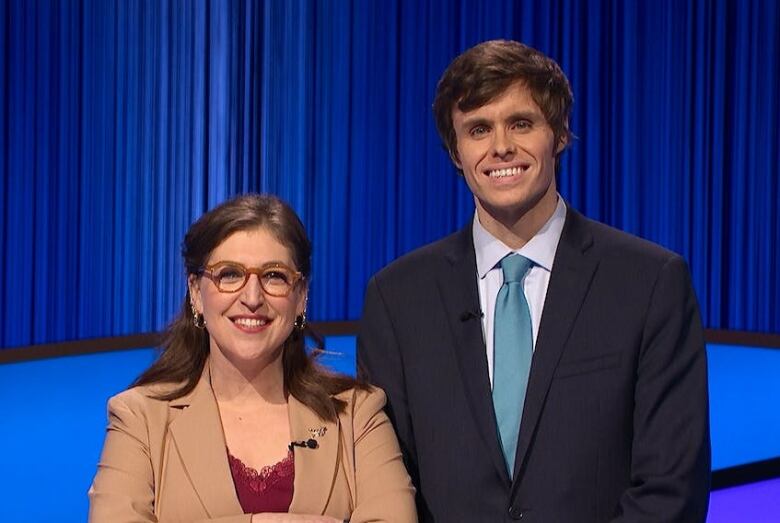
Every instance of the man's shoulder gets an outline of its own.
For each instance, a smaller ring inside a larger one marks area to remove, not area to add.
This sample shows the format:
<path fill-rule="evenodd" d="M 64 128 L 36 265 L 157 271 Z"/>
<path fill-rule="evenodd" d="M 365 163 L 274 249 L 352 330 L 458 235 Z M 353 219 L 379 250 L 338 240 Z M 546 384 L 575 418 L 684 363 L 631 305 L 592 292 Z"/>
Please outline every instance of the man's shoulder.
<path fill-rule="evenodd" d="M 465 228 L 445 237 L 415 249 L 397 258 L 374 275 L 376 279 L 384 281 L 405 281 L 416 276 L 428 276 L 432 271 L 436 271 L 441 264 L 451 262 L 458 257 L 467 255 L 470 248 L 473 253 L 469 230 Z"/>
<path fill-rule="evenodd" d="M 602 257 L 618 259 L 626 263 L 633 263 L 640 262 L 656 264 L 664 264 L 671 259 L 680 257 L 678 254 L 658 244 L 634 234 L 622 230 L 609 225 L 589 218 L 574 212 L 570 218 L 574 223 L 572 224 L 580 237 L 587 239 L 589 234 L 592 239 L 594 247 Z"/>

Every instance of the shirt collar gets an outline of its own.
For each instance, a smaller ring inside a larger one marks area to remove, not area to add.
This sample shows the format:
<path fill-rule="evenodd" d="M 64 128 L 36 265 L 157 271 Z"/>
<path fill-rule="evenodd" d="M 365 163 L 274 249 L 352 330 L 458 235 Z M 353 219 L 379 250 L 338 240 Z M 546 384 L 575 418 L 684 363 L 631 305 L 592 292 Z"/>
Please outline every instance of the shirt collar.
<path fill-rule="evenodd" d="M 511 249 L 485 229 L 481 224 L 475 211 L 472 228 L 478 275 L 480 279 L 484 278 L 490 270 L 497 266 L 500 261 L 507 255 L 513 252 L 524 256 L 549 272 L 552 268 L 555 255 L 564 225 L 566 214 L 566 205 L 562 197 L 558 196 L 557 205 L 552 215 L 531 240 L 518 250 Z"/>

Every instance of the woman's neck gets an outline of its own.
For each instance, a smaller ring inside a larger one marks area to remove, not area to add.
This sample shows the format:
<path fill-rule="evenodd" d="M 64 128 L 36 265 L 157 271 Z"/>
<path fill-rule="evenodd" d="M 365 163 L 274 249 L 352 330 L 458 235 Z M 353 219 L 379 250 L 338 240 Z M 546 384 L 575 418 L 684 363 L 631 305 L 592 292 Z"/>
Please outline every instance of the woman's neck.
<path fill-rule="evenodd" d="M 234 362 L 227 358 L 218 350 L 212 350 L 209 360 L 211 384 L 216 398 L 219 404 L 256 406 L 262 404 L 279 405 L 287 402 L 284 384 L 282 360 L 281 355 L 270 362 Z"/>

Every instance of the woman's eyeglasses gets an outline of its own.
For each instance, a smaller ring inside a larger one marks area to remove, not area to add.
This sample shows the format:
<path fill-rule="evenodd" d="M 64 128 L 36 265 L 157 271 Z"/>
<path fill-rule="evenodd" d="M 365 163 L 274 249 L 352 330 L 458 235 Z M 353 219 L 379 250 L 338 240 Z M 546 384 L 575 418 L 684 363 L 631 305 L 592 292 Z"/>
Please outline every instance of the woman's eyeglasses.
<path fill-rule="evenodd" d="M 292 269 L 281 263 L 268 263 L 258 268 L 249 268 L 237 262 L 224 261 L 201 268 L 200 273 L 211 280 L 220 292 L 231 293 L 240 291 L 247 283 L 251 274 L 256 274 L 260 284 L 265 293 L 271 296 L 280 297 L 287 297 L 294 287 L 303 277 L 301 273 Z"/>

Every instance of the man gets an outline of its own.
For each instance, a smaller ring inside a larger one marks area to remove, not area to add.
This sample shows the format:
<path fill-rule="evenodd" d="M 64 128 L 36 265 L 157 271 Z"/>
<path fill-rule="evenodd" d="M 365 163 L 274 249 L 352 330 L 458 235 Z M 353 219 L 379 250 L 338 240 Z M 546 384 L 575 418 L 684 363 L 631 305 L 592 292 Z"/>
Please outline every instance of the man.
<path fill-rule="evenodd" d="M 467 51 L 452 62 L 438 84 L 434 108 L 437 127 L 451 157 L 474 196 L 476 211 L 473 222 L 461 231 L 400 258 L 374 276 L 368 284 L 359 338 L 359 362 L 371 381 L 387 390 L 388 408 L 418 492 L 418 507 L 422 521 L 627 522 L 699 522 L 705 519 L 708 501 L 710 459 L 706 359 L 698 308 L 684 260 L 661 247 L 584 218 L 565 203 L 556 190 L 555 170 L 571 136 L 568 126 L 572 97 L 567 79 L 553 59 L 517 42 L 490 40 Z"/>

